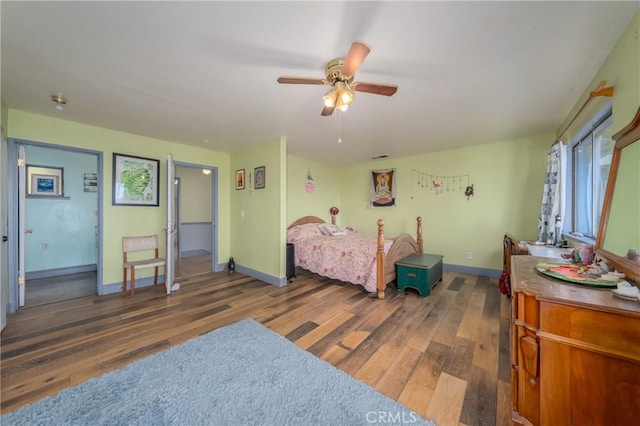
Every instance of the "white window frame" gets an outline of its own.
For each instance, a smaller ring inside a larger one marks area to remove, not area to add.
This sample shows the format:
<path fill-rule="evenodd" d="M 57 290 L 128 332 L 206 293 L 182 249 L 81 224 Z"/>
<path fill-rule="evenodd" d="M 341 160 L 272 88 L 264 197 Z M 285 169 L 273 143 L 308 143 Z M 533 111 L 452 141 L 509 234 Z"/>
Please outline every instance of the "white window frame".
<path fill-rule="evenodd" d="M 571 185 L 567 185 L 567 200 L 571 200 L 571 208 L 565 212 L 565 231 L 568 227 L 571 232 L 579 232 L 583 234 L 586 242 L 594 243 L 598 228 L 602 212 L 601 207 L 596 200 L 602 201 L 603 193 L 604 189 L 597 185 L 592 185 L 591 204 L 591 210 L 590 214 L 592 219 L 590 229 L 586 233 L 576 229 L 577 216 L 576 199 L 576 180 L 577 176 L 576 169 L 576 150 L 580 145 L 593 144 L 593 135 L 601 130 L 602 126 L 607 124 L 611 127 L 612 110 L 610 101 L 606 106 L 599 111 L 583 128 L 571 142 L 568 146 L 571 161 L 568 162 L 568 172 L 571 177 Z M 592 182 L 600 182 L 600 168 L 595 166 L 600 163 L 600 150 L 598 146 L 594 146 L 592 150 Z"/>

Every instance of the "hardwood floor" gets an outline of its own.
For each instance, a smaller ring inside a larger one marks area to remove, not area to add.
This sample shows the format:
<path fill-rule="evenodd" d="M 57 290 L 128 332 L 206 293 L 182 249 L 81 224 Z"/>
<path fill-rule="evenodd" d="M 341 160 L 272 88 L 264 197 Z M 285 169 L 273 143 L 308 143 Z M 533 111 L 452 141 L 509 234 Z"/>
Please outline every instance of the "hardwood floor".
<path fill-rule="evenodd" d="M 360 287 L 331 280 L 297 269 L 297 279 L 285 287 L 275 287 L 238 273 L 217 272 L 182 279 L 180 291 L 168 297 L 163 294 L 163 286 L 141 288 L 133 301 L 119 294 L 99 297 L 86 297 L 25 309 L 8 317 L 8 324 L 2 334 L 1 361 L 1 405 L 3 413 L 124 365 L 222 326 L 250 316 L 305 349 L 440 425 L 510 425 L 509 346 L 510 301 L 499 293 L 494 279 L 448 272 L 427 299 L 412 292 L 401 293 L 391 286 L 383 300 L 375 299 Z"/>
<path fill-rule="evenodd" d="M 93 295 L 97 294 L 97 279 L 95 271 L 79 273 L 54 277 L 33 279 L 26 280 L 25 295 L 25 306 L 29 307 L 48 303 L 57 302 L 77 297 Z"/>
<path fill-rule="evenodd" d="M 175 263 L 176 270 L 175 275 L 176 279 L 181 279 L 183 278 L 210 272 L 212 271 L 212 254 L 207 254 L 205 255 L 201 255 L 178 258 Z"/>
<path fill-rule="evenodd" d="M 83 296 L 96 295 L 97 282 L 96 271 L 47 278 L 31 279 L 26 281 L 25 302 L 25 306 L 30 307 L 48 303 L 61 301 Z M 211 272 L 212 268 L 212 258 L 211 254 L 179 258 L 176 262 L 176 278 L 181 279 L 195 275 Z"/>

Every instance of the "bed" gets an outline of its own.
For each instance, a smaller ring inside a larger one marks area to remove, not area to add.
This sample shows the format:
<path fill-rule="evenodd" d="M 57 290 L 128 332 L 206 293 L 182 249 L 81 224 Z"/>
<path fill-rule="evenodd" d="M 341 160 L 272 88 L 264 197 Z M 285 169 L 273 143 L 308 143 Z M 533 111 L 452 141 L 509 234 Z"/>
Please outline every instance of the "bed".
<path fill-rule="evenodd" d="M 295 245 L 295 265 L 323 276 L 363 286 L 368 292 L 377 293 L 377 298 L 384 298 L 386 285 L 396 278 L 395 262 L 413 253 L 422 253 L 423 247 L 421 217 L 417 217 L 416 236 L 405 233 L 392 237 L 384 237 L 384 220 L 377 220 L 377 234 L 357 232 L 349 227 L 344 228 L 328 223 L 316 216 L 305 216 L 293 222 L 287 229 L 287 242 Z"/>

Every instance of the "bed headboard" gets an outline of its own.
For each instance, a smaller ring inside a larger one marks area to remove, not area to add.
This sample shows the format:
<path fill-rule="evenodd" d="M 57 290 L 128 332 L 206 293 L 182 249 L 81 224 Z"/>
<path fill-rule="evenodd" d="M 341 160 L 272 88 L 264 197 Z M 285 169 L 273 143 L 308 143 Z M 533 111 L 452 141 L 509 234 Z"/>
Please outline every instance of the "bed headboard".
<path fill-rule="evenodd" d="M 326 222 L 322 219 L 318 217 L 314 216 L 305 216 L 300 218 L 295 221 L 290 225 L 289 225 L 287 229 L 291 228 L 295 226 L 311 223 L 324 223 Z"/>

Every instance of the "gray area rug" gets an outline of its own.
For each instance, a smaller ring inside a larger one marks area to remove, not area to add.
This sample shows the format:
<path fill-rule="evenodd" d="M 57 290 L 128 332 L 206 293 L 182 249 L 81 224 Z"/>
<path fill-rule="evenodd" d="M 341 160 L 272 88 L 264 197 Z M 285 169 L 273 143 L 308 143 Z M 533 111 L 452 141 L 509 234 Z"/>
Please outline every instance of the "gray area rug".
<path fill-rule="evenodd" d="M 4 415 L 0 419 L 2 425 L 308 425 L 356 425 L 389 424 L 435 425 L 400 404 L 300 348 L 288 340 L 251 319 L 245 319 L 133 363 L 119 370 L 113 371 Z"/>

